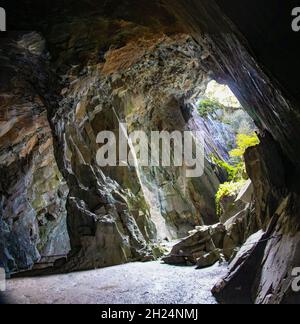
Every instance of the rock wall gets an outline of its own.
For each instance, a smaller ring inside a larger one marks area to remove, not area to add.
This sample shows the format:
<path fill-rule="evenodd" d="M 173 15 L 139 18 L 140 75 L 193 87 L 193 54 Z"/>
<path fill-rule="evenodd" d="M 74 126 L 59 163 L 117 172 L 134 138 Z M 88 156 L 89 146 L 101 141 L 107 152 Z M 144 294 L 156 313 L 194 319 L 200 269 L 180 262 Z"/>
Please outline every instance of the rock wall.
<path fill-rule="evenodd" d="M 184 168 L 143 167 L 139 165 L 135 167 L 109 167 L 99 168 L 96 162 L 97 148 L 96 139 L 98 132 L 111 130 L 118 135 L 120 131 L 120 122 L 127 124 L 128 132 L 143 130 L 148 134 L 152 131 L 180 131 L 189 130 L 189 120 L 193 117 L 187 103 L 204 90 L 208 79 L 201 48 L 188 35 L 180 34 L 171 36 L 146 33 L 142 38 L 129 42 L 124 46 L 116 49 L 112 48 L 104 54 L 101 60 L 92 56 L 88 66 L 75 65 L 65 72 L 60 85 L 61 93 L 58 110 L 51 110 L 51 119 L 56 139 L 57 154 L 60 167 L 70 189 L 67 206 L 68 210 L 68 225 L 72 249 L 69 260 L 64 269 L 79 269 L 104 266 L 153 257 L 153 244 L 164 239 L 171 239 L 185 236 L 196 225 L 216 222 L 214 197 L 220 181 L 207 160 L 203 178 L 189 180 L 185 177 Z M 78 55 L 78 47 L 73 47 L 68 50 L 74 58 Z M 57 57 L 60 62 L 66 57 L 64 52 Z M 117 246 L 120 252 L 112 255 Z"/>
<path fill-rule="evenodd" d="M 149 134 L 153 131 L 197 130 L 191 103 L 198 95 L 204 92 L 209 79 L 206 67 L 206 53 L 192 38 L 185 34 L 168 35 L 153 33 L 149 28 L 142 29 L 141 35 L 136 33 L 137 26 L 131 23 L 116 21 L 123 29 L 117 29 L 111 40 L 110 50 L 98 53 L 99 46 L 107 43 L 107 39 L 95 40 L 93 33 L 88 43 L 83 41 L 74 24 L 82 28 L 82 21 L 74 20 L 59 33 L 50 31 L 48 47 L 53 49 L 52 58 L 47 51 L 44 40 L 38 33 L 28 33 L 11 36 L 4 45 L 17 41 L 6 54 L 8 60 L 23 57 L 28 65 L 28 75 L 18 69 L 15 73 L 24 91 L 28 91 L 30 96 L 21 97 L 20 93 L 14 93 L 13 100 L 20 101 L 27 99 L 28 110 L 15 111 L 15 102 L 10 102 L 5 106 L 8 112 L 3 129 L 13 132 L 17 130 L 16 124 L 11 124 L 15 114 L 31 115 L 27 122 L 30 134 L 24 132 L 16 144 L 24 150 L 14 152 L 14 158 L 31 156 L 31 150 L 37 150 L 31 161 L 25 159 L 26 174 L 20 173 L 20 181 L 29 178 L 19 189 L 30 208 L 21 210 L 20 215 L 23 221 L 16 235 L 25 239 L 13 239 L 20 244 L 15 253 L 25 250 L 22 256 L 30 261 L 21 266 L 8 265 L 7 270 L 16 271 L 29 268 L 43 256 L 64 255 L 69 251 L 69 243 L 66 227 L 66 216 L 71 249 L 66 265 L 64 259 L 57 262 L 62 271 L 68 271 L 106 266 L 137 260 L 150 260 L 162 254 L 156 244 L 165 239 L 172 239 L 186 236 L 188 231 L 201 224 L 214 224 L 216 220 L 214 197 L 220 182 L 210 163 L 206 159 L 204 176 L 198 179 L 186 179 L 184 167 L 171 168 L 151 167 L 99 167 L 96 162 L 98 146 L 96 140 L 98 132 L 111 130 L 118 134 L 120 121 L 128 124 L 128 131 L 142 130 Z M 11 256 L 7 254 L 8 238 L 13 229 L 8 227 L 3 233 L 8 233 L 3 239 L 4 262 Z M 2 218 L 11 223 L 15 216 L 14 211 Z M 8 148 L 3 145 L 3 158 L 10 157 Z M 110 29 L 113 22 L 104 20 L 100 22 Z M 11 137 L 4 138 L 7 146 L 11 145 Z M 3 178 L 3 194 L 7 184 Z M 11 204 L 17 204 L 14 195 Z M 40 111 L 34 107 L 40 103 Z M 95 27 L 93 20 L 90 27 Z M 129 37 L 123 30 L 128 30 Z M 29 245 L 27 235 L 31 240 Z"/>
<path fill-rule="evenodd" d="M 153 257 L 153 244 L 158 241 L 183 237 L 197 225 L 217 223 L 215 207 L 215 194 L 220 182 L 220 170 L 213 169 L 208 158 L 205 162 L 205 175 L 198 179 L 186 179 L 183 168 L 99 168 L 95 160 L 97 151 L 96 135 L 103 130 L 119 131 L 119 122 L 126 122 L 130 131 L 143 130 L 149 134 L 151 130 L 168 131 L 202 130 L 204 124 L 208 128 L 207 122 L 200 122 L 194 112 L 193 102 L 199 95 L 203 94 L 210 79 L 209 58 L 207 51 L 186 34 L 170 32 L 170 26 L 160 27 L 160 31 L 153 31 L 153 27 L 142 26 L 132 22 L 100 16 L 98 20 L 89 20 L 85 16 L 78 18 L 69 13 L 68 19 L 56 22 L 47 32 L 47 45 L 51 53 L 51 61 L 45 60 L 53 68 L 48 77 L 49 89 L 42 94 L 47 100 L 48 115 L 54 136 L 54 149 L 59 169 L 63 176 L 70 191 L 67 201 L 68 219 L 68 228 L 72 250 L 70 256 L 73 261 L 66 267 L 70 270 L 117 264 L 129 261 Z M 205 140 L 207 156 L 213 150 L 216 155 L 223 157 L 226 148 L 211 137 L 211 129 Z M 118 247 L 114 255 L 108 251 L 113 247 Z"/>
<path fill-rule="evenodd" d="M 1 197 L 0 210 L 0 260 L 7 271 L 14 272 L 29 268 L 43 256 L 67 254 L 70 248 L 66 225 L 66 212 L 65 205 L 68 189 L 57 166 L 54 156 L 52 135 L 47 116 L 47 112 L 44 101 L 45 83 L 47 77 L 45 68 L 46 54 L 44 40 L 37 34 L 31 33 L 23 37 L 15 35 L 9 39 L 1 38 L 1 71 L 0 98 L 1 102 L 0 121 L 0 193 Z"/>
<path fill-rule="evenodd" d="M 261 138 L 261 145 L 247 150 L 245 155 L 248 172 L 254 185 L 254 193 L 256 204 L 256 211 L 255 215 L 259 228 L 263 229 L 259 234 L 249 239 L 230 266 L 229 274 L 215 286 L 213 291 L 218 300 L 223 303 L 256 303 L 260 304 L 299 303 L 299 294 L 292 291 L 291 286 L 293 280 L 292 273 L 293 269 L 298 267 L 299 257 L 299 220 L 297 216 L 299 212 L 298 195 L 288 190 L 283 166 L 281 151 L 270 135 L 266 133 Z"/>

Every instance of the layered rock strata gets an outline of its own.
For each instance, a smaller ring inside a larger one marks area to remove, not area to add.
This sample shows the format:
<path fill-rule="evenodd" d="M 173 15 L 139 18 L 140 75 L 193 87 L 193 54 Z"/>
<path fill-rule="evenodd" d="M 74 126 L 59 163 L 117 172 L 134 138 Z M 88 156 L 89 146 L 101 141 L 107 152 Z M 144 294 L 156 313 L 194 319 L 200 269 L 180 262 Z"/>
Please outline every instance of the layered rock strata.
<path fill-rule="evenodd" d="M 52 133 L 48 122 L 44 94 L 46 90 L 46 68 L 47 54 L 45 50 L 45 41 L 36 33 L 10 39 L 1 38 L 1 83 L 0 98 L 1 102 L 0 121 L 0 194 L 1 198 L 0 209 L 0 259 L 2 264 L 8 272 L 15 272 L 29 268 L 43 256 L 68 254 L 70 248 L 66 224 L 66 211 L 65 204 L 68 193 L 68 188 L 57 166 L 54 155 Z"/>

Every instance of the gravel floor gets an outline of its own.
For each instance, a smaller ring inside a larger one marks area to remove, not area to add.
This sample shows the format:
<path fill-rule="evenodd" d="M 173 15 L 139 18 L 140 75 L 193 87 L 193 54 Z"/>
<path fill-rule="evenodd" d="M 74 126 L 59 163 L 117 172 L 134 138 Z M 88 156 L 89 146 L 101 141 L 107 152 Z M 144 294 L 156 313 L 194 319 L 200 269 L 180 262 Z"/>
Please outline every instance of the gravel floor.
<path fill-rule="evenodd" d="M 167 265 L 160 262 L 151 262 L 147 263 L 133 263 L 91 271 L 45 277 L 17 279 L 8 280 L 6 296 L 9 302 L 26 304 L 30 303 L 37 304 L 121 304 L 175 304 L 179 303 L 183 304 L 187 303 L 198 304 L 212 304 L 216 303 L 210 291 L 216 281 L 226 273 L 226 266 L 222 265 L 216 265 L 210 268 L 200 270 L 196 270 L 192 267 L 179 267 Z"/>

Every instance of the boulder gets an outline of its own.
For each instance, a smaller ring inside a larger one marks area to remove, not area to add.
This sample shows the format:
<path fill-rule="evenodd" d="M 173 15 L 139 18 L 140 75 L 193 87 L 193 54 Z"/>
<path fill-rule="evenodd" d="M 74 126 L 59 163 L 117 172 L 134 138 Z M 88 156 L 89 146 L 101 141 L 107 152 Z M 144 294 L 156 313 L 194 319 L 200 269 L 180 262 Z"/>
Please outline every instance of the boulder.
<path fill-rule="evenodd" d="M 168 264 L 178 264 L 195 265 L 199 263 L 199 267 L 204 267 L 216 262 L 215 260 L 217 254 L 219 255 L 217 259 L 219 259 L 220 253 L 216 253 L 217 248 L 222 248 L 223 241 L 226 233 L 225 225 L 220 223 L 210 226 L 199 226 L 195 228 L 195 230 L 191 231 L 189 236 L 181 241 L 173 247 L 170 254 L 162 260 Z"/>
<path fill-rule="evenodd" d="M 220 218 L 221 222 L 223 222 L 226 229 L 226 234 L 222 245 L 225 258 L 228 260 L 232 259 L 232 258 L 242 244 L 247 240 L 249 236 L 256 232 L 259 228 L 256 219 L 253 196 L 253 185 L 251 181 L 252 180 L 248 180 L 240 191 L 236 195 L 236 197 L 227 197 L 227 204 L 224 199 L 221 203 L 224 211 Z"/>
<path fill-rule="evenodd" d="M 244 243 L 247 238 L 246 231 L 247 233 L 247 226 L 248 220 L 247 222 L 248 215 L 250 211 L 249 207 L 247 207 L 228 220 L 225 224 L 226 232 L 223 243 L 223 247 L 224 255 L 227 260 L 230 260 L 234 251 L 238 248 Z"/>
<path fill-rule="evenodd" d="M 251 257 L 253 251 L 256 250 L 261 254 L 263 250 L 263 245 L 258 243 L 264 238 L 264 231 L 259 231 L 251 236 L 240 250 L 230 265 L 229 271 L 226 277 L 222 279 L 216 284 L 212 290 L 212 292 L 219 302 L 223 303 L 222 302 L 230 300 L 230 302 L 235 303 L 252 303 L 248 293 L 250 288 L 249 286 L 250 280 L 248 279 L 253 276 L 256 271 L 255 266 L 257 266 L 256 258 Z M 235 273 L 239 273 L 239 276 L 236 277 Z"/>
<path fill-rule="evenodd" d="M 251 179 L 248 179 L 244 186 L 240 191 L 236 199 L 236 203 L 237 201 L 241 201 L 247 204 L 251 203 L 253 200 L 254 189 L 253 186 Z"/>
<path fill-rule="evenodd" d="M 242 200 L 237 199 L 237 195 L 233 195 L 231 196 L 227 196 L 221 199 L 220 203 L 221 211 L 220 221 L 223 225 L 224 224 L 230 219 L 240 212 L 240 211 L 244 209 L 246 205 Z"/>
<path fill-rule="evenodd" d="M 205 254 L 199 258 L 198 258 L 196 263 L 197 267 L 197 269 L 200 269 L 212 266 L 214 264 L 222 259 L 221 252 L 221 251 L 217 249 L 213 251 Z"/>

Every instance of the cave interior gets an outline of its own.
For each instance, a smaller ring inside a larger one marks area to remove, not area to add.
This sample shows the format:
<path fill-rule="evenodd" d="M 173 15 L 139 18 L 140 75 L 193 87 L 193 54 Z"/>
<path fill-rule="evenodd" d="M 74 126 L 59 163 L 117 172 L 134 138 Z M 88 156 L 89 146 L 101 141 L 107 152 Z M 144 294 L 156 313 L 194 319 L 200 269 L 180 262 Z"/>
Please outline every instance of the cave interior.
<path fill-rule="evenodd" d="M 202 270 L 219 262 L 228 266 L 226 273 L 211 289 L 214 297 L 219 303 L 246 303 L 269 304 L 300 303 L 299 293 L 292 290 L 293 269 L 300 265 L 299 177 L 300 173 L 300 94 L 298 82 L 300 67 L 299 34 L 291 30 L 291 10 L 297 5 L 297 1 L 268 0 L 264 1 L 212 0 L 118 0 L 47 1 L 27 0 L 17 4 L 13 1 L 4 4 L 7 14 L 7 32 L 0 35 L 0 266 L 4 268 L 8 277 L 28 277 L 96 269 L 140 261 L 163 260 L 165 264 L 192 266 Z M 97 135 L 107 130 L 121 135 L 120 123 L 126 123 L 129 132 L 142 130 L 148 135 L 151 131 L 170 132 L 200 131 L 204 137 L 203 176 L 194 178 L 185 178 L 186 166 L 148 167 L 138 164 L 131 166 L 99 166 Z"/>

